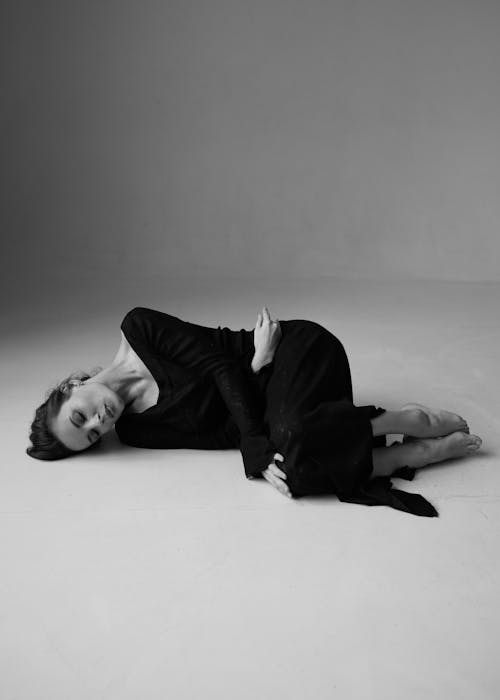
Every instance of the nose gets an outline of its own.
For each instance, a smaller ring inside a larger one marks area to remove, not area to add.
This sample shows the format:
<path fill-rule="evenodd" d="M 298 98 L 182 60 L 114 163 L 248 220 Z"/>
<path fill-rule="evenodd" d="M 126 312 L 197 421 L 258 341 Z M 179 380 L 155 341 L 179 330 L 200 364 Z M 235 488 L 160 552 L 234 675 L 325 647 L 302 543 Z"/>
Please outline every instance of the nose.
<path fill-rule="evenodd" d="M 104 410 L 99 411 L 96 411 L 94 418 L 95 418 L 98 425 L 102 425 L 105 421 L 105 419 L 106 415 Z"/>

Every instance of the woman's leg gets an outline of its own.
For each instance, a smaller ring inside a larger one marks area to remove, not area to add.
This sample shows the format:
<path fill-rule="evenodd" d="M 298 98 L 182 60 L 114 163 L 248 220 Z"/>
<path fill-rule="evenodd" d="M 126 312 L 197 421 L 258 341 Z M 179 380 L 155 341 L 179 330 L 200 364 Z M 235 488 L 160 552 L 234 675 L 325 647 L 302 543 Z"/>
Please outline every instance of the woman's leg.
<path fill-rule="evenodd" d="M 459 431 L 442 437 L 418 439 L 410 442 L 394 444 L 389 447 L 377 447 L 372 450 L 373 460 L 373 470 L 371 478 L 378 476 L 389 476 L 397 469 L 404 466 L 418 468 L 448 459 L 462 457 L 475 452 L 481 446 L 482 442 L 478 436 Z M 383 414 L 375 419 L 382 418 Z"/>
<path fill-rule="evenodd" d="M 422 438 L 438 437 L 459 431 L 468 432 L 467 422 L 458 414 L 439 409 L 434 409 L 418 404 L 408 404 L 401 409 L 394 411 L 387 411 L 371 420 L 374 436 L 386 434 L 405 434 Z"/>

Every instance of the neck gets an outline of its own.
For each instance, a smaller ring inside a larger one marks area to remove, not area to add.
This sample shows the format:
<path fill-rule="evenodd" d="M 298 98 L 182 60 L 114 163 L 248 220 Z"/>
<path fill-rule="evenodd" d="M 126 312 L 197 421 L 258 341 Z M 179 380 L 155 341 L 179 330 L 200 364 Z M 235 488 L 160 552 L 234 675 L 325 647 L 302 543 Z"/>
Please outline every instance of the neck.
<path fill-rule="evenodd" d="M 139 385 L 143 378 L 140 374 L 131 354 L 128 351 L 128 344 L 123 336 L 122 342 L 115 357 L 110 365 L 106 366 L 98 373 L 86 381 L 89 382 L 98 382 L 106 385 L 118 394 L 126 406 L 131 403 L 136 397 Z"/>

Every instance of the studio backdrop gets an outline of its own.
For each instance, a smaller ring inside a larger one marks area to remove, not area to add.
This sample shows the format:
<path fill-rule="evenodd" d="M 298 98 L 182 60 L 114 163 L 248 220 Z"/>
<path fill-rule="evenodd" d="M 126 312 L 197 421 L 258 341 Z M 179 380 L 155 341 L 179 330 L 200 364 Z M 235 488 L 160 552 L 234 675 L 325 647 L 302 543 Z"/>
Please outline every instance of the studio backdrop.
<path fill-rule="evenodd" d="M 58 268 L 76 275 L 84 268 L 102 282 L 110 275 L 260 276 L 490 280 L 500 280 L 500 3 L 490 0 L 147 0 L 138 1 L 6 0 L 1 11 L 2 130 L 1 193 L 3 281 L 41 280 Z"/>

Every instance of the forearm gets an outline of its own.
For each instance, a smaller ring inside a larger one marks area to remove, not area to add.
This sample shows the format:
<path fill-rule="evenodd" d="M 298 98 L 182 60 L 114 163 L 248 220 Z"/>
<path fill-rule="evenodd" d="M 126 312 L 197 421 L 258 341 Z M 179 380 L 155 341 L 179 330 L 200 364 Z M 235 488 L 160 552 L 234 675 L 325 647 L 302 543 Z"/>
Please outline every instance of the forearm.
<path fill-rule="evenodd" d="M 266 365 L 272 362 L 272 357 L 257 355 L 259 354 L 255 353 L 251 363 L 251 367 L 254 374 L 256 374 Z"/>

